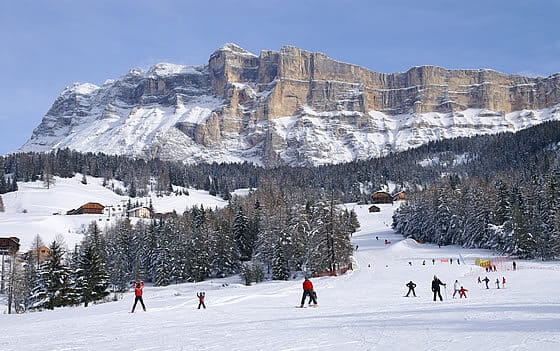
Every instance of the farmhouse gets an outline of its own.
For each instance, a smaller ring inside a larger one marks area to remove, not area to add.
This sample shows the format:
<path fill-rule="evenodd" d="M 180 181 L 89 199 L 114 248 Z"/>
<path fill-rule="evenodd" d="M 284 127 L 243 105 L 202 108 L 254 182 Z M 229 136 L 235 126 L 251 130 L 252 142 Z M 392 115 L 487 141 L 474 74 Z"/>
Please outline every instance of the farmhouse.
<path fill-rule="evenodd" d="M 103 214 L 103 213 L 105 206 L 95 202 L 88 202 L 77 209 L 73 209 L 69 211 L 67 211 L 67 215 L 88 214 Z"/>
<path fill-rule="evenodd" d="M 1 238 L 0 239 L 0 251 L 5 253 L 8 254 L 12 255 L 18 252 L 20 246 L 19 243 L 19 238 L 15 237 L 3 237 Z"/>
<path fill-rule="evenodd" d="M 152 212 L 150 208 L 143 206 L 139 207 L 133 208 L 127 211 L 128 216 L 130 217 L 147 218 L 151 218 L 152 216 Z"/>
<path fill-rule="evenodd" d="M 388 203 L 392 204 L 393 202 L 393 197 L 387 192 L 383 191 L 379 191 L 372 194 L 371 199 L 372 197 L 372 204 L 383 204 Z"/>

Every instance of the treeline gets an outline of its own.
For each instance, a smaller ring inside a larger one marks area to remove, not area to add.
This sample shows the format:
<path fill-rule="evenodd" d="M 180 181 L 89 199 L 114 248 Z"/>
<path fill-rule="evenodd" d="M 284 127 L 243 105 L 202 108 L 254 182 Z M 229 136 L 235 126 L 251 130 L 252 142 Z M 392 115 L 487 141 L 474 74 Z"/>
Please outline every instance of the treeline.
<path fill-rule="evenodd" d="M 313 198 L 303 198 L 303 194 L 287 194 L 274 184 L 268 184 L 248 196 L 232 198 L 228 206 L 222 209 L 195 207 L 180 214 L 173 214 L 164 219 L 132 222 L 128 219 L 121 219 L 101 230 L 95 221 L 88 228 L 82 243 L 71 252 L 66 253 L 60 241 L 51 242 L 51 258 L 38 266 L 30 256 L 28 264 L 15 270 L 12 281 L 16 310 L 47 309 L 68 305 L 85 304 L 104 299 L 110 291 L 126 291 L 137 277 L 160 286 L 184 282 L 193 282 L 240 273 L 247 284 L 265 279 L 288 280 L 296 271 L 311 274 L 347 267 L 352 253 L 350 237 L 359 225 L 354 211 L 342 211 L 332 197 L 318 195 Z"/>

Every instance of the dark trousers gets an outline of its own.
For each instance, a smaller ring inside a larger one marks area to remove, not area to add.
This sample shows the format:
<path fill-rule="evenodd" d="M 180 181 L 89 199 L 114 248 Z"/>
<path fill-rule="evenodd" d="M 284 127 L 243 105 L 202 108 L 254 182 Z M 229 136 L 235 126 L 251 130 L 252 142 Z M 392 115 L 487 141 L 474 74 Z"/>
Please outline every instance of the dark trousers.
<path fill-rule="evenodd" d="M 201 306 L 205 309 L 206 307 L 203 301 L 200 301 L 198 307 L 199 310 Z"/>
<path fill-rule="evenodd" d="M 437 289 L 433 291 L 434 293 L 433 301 L 436 301 L 436 295 L 439 296 L 440 301 L 443 301 L 442 296 L 440 290 L 441 289 Z"/>
<path fill-rule="evenodd" d="M 303 306 L 305 302 L 306 297 L 308 297 L 309 296 L 311 300 L 312 300 L 314 304 L 318 304 L 317 303 L 313 290 L 305 290 L 303 293 L 303 295 L 301 301 L 301 306 Z"/>
<path fill-rule="evenodd" d="M 143 302 L 142 296 L 136 296 L 135 299 L 134 306 L 133 304 L 132 312 L 134 312 L 137 303 L 139 300 L 142 306 L 144 311 L 146 311 L 146 308 Z"/>
<path fill-rule="evenodd" d="M 409 288 L 408 292 L 407 292 L 406 296 L 407 298 L 412 291 L 414 297 L 416 297 L 414 288 Z"/>

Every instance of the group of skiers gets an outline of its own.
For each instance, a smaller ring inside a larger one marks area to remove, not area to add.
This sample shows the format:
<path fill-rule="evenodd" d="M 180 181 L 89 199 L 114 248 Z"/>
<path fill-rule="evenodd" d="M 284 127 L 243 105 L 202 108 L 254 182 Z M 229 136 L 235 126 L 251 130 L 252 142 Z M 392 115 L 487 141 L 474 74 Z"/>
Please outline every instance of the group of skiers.
<path fill-rule="evenodd" d="M 488 283 L 489 285 L 490 279 L 486 275 L 484 279 L 479 278 L 481 277 L 479 276 L 477 280 L 480 285 L 483 281 L 485 283 L 486 289 L 489 289 Z M 496 278 L 495 282 L 497 289 L 500 289 L 500 279 L 498 278 Z M 504 275 L 502 278 L 502 288 L 505 288 L 506 283 L 506 279 Z"/>
<path fill-rule="evenodd" d="M 147 311 L 142 297 L 143 293 L 143 289 L 145 285 L 143 281 L 142 281 L 138 279 L 134 282 L 133 281 L 133 286 L 135 293 L 135 300 L 132 309 L 131 313 L 134 313 L 134 311 L 138 302 L 142 305 L 143 311 Z M 204 301 L 205 297 L 205 292 L 198 292 L 197 295 L 199 302 L 198 308 L 199 310 L 202 306 L 205 310 L 206 308 Z"/>

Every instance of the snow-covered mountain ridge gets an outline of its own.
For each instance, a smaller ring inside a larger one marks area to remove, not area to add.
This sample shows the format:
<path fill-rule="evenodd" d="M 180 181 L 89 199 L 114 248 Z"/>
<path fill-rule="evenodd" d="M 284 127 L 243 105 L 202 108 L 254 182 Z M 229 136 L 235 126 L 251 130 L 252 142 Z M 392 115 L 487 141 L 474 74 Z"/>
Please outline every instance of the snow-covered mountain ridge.
<path fill-rule="evenodd" d="M 65 89 L 57 99 L 29 140 L 19 151 L 48 151 L 61 148 L 69 148 L 84 152 L 96 152 L 183 161 L 190 163 L 248 161 L 263 165 L 316 165 L 345 162 L 381 156 L 393 151 L 400 151 L 438 139 L 516 131 L 550 120 L 560 120 L 560 73 L 544 78 L 532 78 L 505 74 L 489 70 L 452 70 L 431 66 L 415 67 L 404 73 L 387 74 L 374 72 L 361 67 L 336 61 L 320 53 L 313 53 L 289 46 L 277 51 L 263 51 L 257 56 L 233 44 L 228 44 L 211 54 L 208 65 L 192 66 L 160 63 L 145 71 L 135 69 L 119 79 L 106 81 L 102 86 L 76 83 Z"/>

